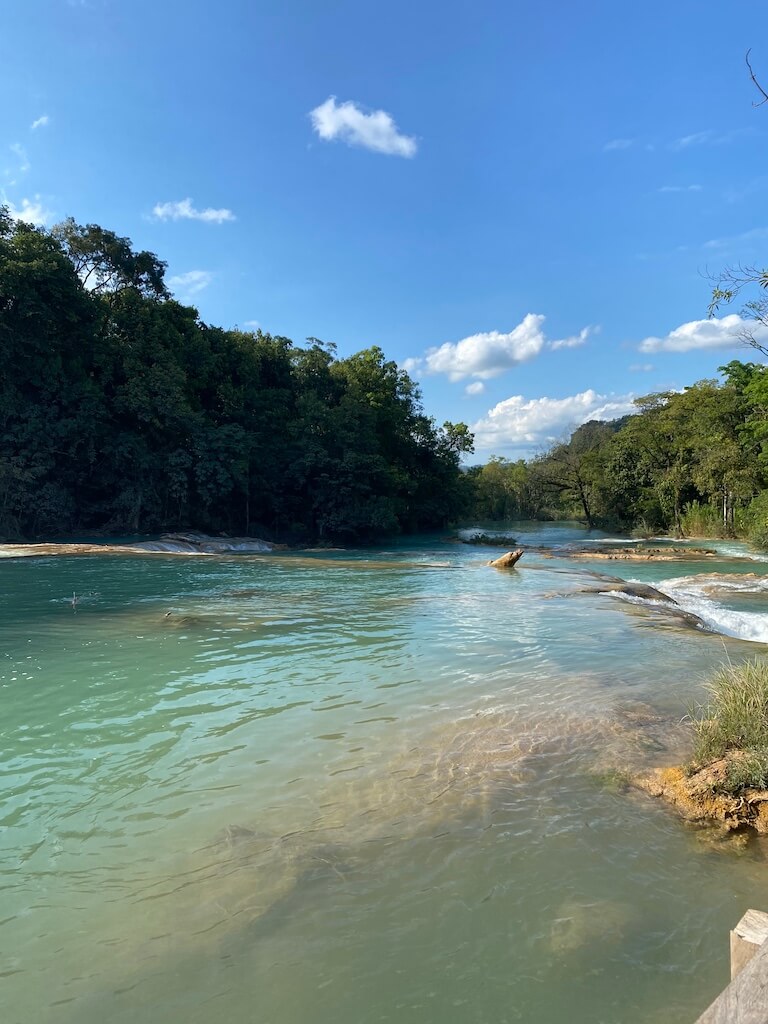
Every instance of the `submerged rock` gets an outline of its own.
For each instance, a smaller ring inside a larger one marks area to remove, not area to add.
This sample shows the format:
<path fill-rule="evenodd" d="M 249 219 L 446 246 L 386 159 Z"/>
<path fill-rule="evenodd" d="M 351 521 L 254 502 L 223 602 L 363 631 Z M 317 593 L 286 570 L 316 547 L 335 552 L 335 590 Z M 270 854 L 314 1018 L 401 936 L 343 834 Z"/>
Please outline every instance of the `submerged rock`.
<path fill-rule="evenodd" d="M 558 548 L 547 549 L 547 553 L 552 556 L 593 560 L 621 560 L 654 561 L 699 560 L 708 559 L 717 555 L 716 549 L 686 547 L 669 545 L 654 547 L 635 545 L 627 546 L 607 545 L 593 546 L 565 546 Z"/>
<path fill-rule="evenodd" d="M 712 627 L 698 615 L 681 607 L 676 599 L 651 585 L 627 581 L 620 578 L 598 573 L 590 573 L 598 582 L 590 586 L 579 589 L 574 593 L 611 594 L 619 594 L 640 602 L 651 602 L 650 610 L 660 612 L 682 624 L 696 629 L 712 632 Z M 641 603 L 638 607 L 645 607 Z"/>
<path fill-rule="evenodd" d="M 523 555 L 523 549 L 516 549 L 518 550 L 508 552 L 496 559 L 488 562 L 488 565 L 498 568 L 513 568 Z"/>
<path fill-rule="evenodd" d="M 629 582 L 618 578 L 605 577 L 605 581 L 583 589 L 578 592 L 583 593 L 594 593 L 598 594 L 621 593 L 632 597 L 674 605 L 679 604 L 675 600 L 652 586 L 640 583 Z"/>
<path fill-rule="evenodd" d="M 550 950 L 556 954 L 572 953 L 584 947 L 591 946 L 597 943 L 614 943 L 621 940 L 636 917 L 636 913 L 630 905 L 616 901 L 598 900 L 590 902 L 574 900 L 566 900 L 558 909 L 550 931 Z"/>

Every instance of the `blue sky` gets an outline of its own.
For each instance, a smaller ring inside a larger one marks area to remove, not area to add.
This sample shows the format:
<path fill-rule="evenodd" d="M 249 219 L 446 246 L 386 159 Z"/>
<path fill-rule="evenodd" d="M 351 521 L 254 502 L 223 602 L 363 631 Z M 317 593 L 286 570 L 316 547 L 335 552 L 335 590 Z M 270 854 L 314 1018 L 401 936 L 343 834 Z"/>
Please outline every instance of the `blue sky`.
<path fill-rule="evenodd" d="M 297 0 L 7 0 L 0 46 L 0 196 L 21 216 L 50 224 L 69 215 L 113 229 L 166 259 L 176 296 L 197 305 L 204 320 L 226 326 L 255 324 L 301 343 L 309 335 L 335 342 L 342 356 L 375 343 L 419 378 L 427 410 L 438 419 L 464 420 L 476 429 L 478 455 L 531 453 L 590 415 L 621 415 L 634 395 L 691 384 L 733 357 L 751 358 L 734 340 L 738 320 L 704 322 L 710 287 L 705 273 L 735 262 L 764 264 L 768 237 L 768 105 L 758 109 L 743 59 L 750 46 L 755 69 L 768 84 L 768 9 L 762 4 L 680 0 L 629 5 L 615 0 L 529 2 L 389 2 Z"/>

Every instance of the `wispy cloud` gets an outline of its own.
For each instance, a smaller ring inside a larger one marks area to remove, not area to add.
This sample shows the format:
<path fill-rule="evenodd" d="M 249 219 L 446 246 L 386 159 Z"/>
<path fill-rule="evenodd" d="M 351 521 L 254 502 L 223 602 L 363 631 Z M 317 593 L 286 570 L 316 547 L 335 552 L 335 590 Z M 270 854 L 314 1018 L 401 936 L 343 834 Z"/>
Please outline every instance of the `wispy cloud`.
<path fill-rule="evenodd" d="M 198 294 L 208 287 L 213 278 L 212 272 L 201 270 L 192 270 L 181 274 L 172 276 L 168 280 L 168 285 L 171 290 L 178 293 L 181 298 L 190 298 Z"/>
<path fill-rule="evenodd" d="M 680 137 L 670 143 L 670 148 L 677 150 L 685 149 L 694 146 L 712 144 L 715 138 L 715 133 L 711 130 L 707 130 L 701 132 L 695 133 Z"/>
<path fill-rule="evenodd" d="M 768 343 L 768 327 L 750 325 L 737 314 L 731 314 L 726 317 L 692 321 L 681 325 L 662 337 L 648 337 L 639 344 L 638 350 L 645 353 L 663 352 L 673 352 L 682 353 L 697 350 L 714 350 L 738 348 L 742 343 L 742 336 L 748 327 L 754 337 L 763 344 Z"/>
<path fill-rule="evenodd" d="M 680 151 L 699 146 L 716 146 L 729 144 L 738 138 L 751 133 L 753 129 L 747 128 L 728 130 L 726 132 L 709 129 L 679 137 L 669 143 L 669 148 L 674 151 Z"/>
<path fill-rule="evenodd" d="M 493 331 L 478 333 L 464 338 L 456 342 L 446 342 L 440 346 L 429 348 L 423 357 L 407 359 L 402 366 L 410 373 L 445 374 L 453 383 L 468 378 L 487 380 L 500 376 L 508 370 L 539 355 L 545 346 L 553 350 L 581 346 L 599 328 L 587 327 L 574 336 L 558 340 L 548 341 L 543 330 L 545 315 L 528 313 L 522 321 L 508 332 Z"/>
<path fill-rule="evenodd" d="M 660 193 L 668 193 L 672 194 L 677 193 L 692 193 L 702 191 L 703 187 L 699 184 L 692 184 L 690 185 L 664 185 L 656 190 Z"/>
<path fill-rule="evenodd" d="M 257 320 L 248 320 L 243 322 L 243 326 L 249 330 L 255 331 L 261 328 L 261 323 Z"/>
<path fill-rule="evenodd" d="M 175 221 L 185 219 L 219 224 L 236 220 L 234 213 L 226 208 L 207 208 L 200 210 L 194 207 L 192 198 L 188 198 L 178 201 L 158 203 L 153 207 L 153 216 L 159 220 L 171 220 Z"/>
<path fill-rule="evenodd" d="M 483 381 L 478 380 L 471 383 L 465 387 L 465 393 L 469 396 L 473 396 L 483 394 L 485 390 L 485 385 Z"/>
<path fill-rule="evenodd" d="M 332 96 L 310 112 L 313 129 L 321 139 L 328 141 L 339 140 L 351 146 L 359 146 L 376 152 L 409 158 L 414 156 L 417 150 L 417 143 L 415 137 L 405 135 L 400 132 L 392 116 L 383 110 L 377 110 L 367 113 L 353 102 L 349 101 L 337 104 L 336 97 Z"/>
<path fill-rule="evenodd" d="M 547 397 L 528 399 L 521 395 L 516 395 L 499 402 L 472 426 L 477 449 L 501 454 L 505 451 L 530 452 L 538 446 L 556 440 L 569 430 L 591 419 L 612 420 L 634 411 L 633 394 L 613 395 L 600 394 L 590 389 L 577 394 L 558 399 Z"/>
<path fill-rule="evenodd" d="M 640 364 L 636 363 L 637 364 L 631 364 L 628 368 L 630 372 L 652 372 L 655 368 L 654 364 L 648 363 L 644 363 Z"/>
<path fill-rule="evenodd" d="M 755 242 L 762 243 L 768 236 L 768 228 L 763 227 L 759 228 L 754 228 L 736 235 L 710 239 L 703 243 L 701 247 L 708 250 L 723 250 L 736 246 L 741 247 Z M 683 250 L 689 247 L 681 247 Z"/>
<path fill-rule="evenodd" d="M 638 140 L 631 138 L 616 138 L 604 144 L 603 149 L 604 152 L 626 150 L 636 145 L 637 145 Z"/>
<path fill-rule="evenodd" d="M 579 347 L 585 344 L 589 337 L 594 334 L 599 333 L 599 326 L 587 326 L 580 331 L 577 335 L 553 341 L 548 345 L 552 350 L 556 350 Z"/>
<path fill-rule="evenodd" d="M 0 200 L 8 207 L 11 217 L 17 220 L 32 224 L 36 226 L 45 226 L 53 219 L 53 213 L 45 207 L 40 196 L 36 194 L 33 199 L 23 198 L 19 207 L 1 195 Z"/>
<path fill-rule="evenodd" d="M 32 122 L 30 126 L 30 130 L 34 131 L 49 124 L 49 117 L 46 113 Z"/>

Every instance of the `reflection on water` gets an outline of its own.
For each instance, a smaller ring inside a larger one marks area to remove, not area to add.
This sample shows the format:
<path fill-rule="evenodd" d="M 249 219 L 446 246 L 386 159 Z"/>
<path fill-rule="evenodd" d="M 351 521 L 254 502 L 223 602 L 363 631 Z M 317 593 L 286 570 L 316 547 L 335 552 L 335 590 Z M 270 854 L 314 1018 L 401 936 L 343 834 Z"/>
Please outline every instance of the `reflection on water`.
<path fill-rule="evenodd" d="M 0 594 L 0 730 L 4 750 L 0 807 L 0 969 L 11 1022 L 208 1022 L 225 1014 L 233 1022 L 502 1021 L 691 1021 L 727 979 L 727 930 L 759 896 L 766 872 L 762 840 L 738 850 L 713 844 L 643 797 L 620 792 L 622 771 L 684 756 L 686 709 L 726 647 L 733 661 L 756 653 L 754 644 L 657 624 L 602 596 L 557 602 L 544 596 L 583 584 L 585 565 L 552 564 L 533 555 L 509 574 L 488 571 L 485 549 L 423 538 L 383 551 L 209 559 L 58 557 L 5 562 Z M 635 564 L 611 570 L 675 593 L 725 600 L 712 571 L 752 571 L 755 565 L 710 561 L 701 566 Z M 573 542 L 579 530 L 547 523 L 535 529 L 536 544 Z M 526 525 L 513 524 L 525 545 Z"/>

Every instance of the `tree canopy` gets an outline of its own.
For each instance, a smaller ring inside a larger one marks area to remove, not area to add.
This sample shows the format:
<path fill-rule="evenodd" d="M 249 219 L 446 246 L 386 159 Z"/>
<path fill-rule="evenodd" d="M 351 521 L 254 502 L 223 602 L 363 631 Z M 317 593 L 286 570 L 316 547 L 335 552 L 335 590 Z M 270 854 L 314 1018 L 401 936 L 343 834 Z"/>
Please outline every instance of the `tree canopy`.
<path fill-rule="evenodd" d="M 152 253 L 134 250 L 131 241 L 97 225 L 79 225 L 70 219 L 48 231 L 15 221 L 0 206 L 0 428 L 0 535 L 14 538 L 80 531 L 152 532 L 182 527 L 229 533 L 265 533 L 276 538 L 364 540 L 387 533 L 441 526 L 466 511 L 469 494 L 459 459 L 472 449 L 472 437 L 464 424 L 437 424 L 424 412 L 417 384 L 376 346 L 339 359 L 333 346 L 311 338 L 306 347 L 261 331 L 225 330 L 202 322 L 196 309 L 172 299 L 164 281 L 165 263 Z"/>
<path fill-rule="evenodd" d="M 722 380 L 702 380 L 678 392 L 655 393 L 636 400 L 636 413 L 611 423 L 589 422 L 530 462 L 509 463 L 498 458 L 473 471 L 476 490 L 475 513 L 486 518 L 569 517 L 582 519 L 588 526 L 607 525 L 657 532 L 669 530 L 679 535 L 751 535 L 762 544 L 763 533 L 768 537 L 768 522 L 763 511 L 768 499 L 768 366 L 734 360 L 721 368 Z"/>

